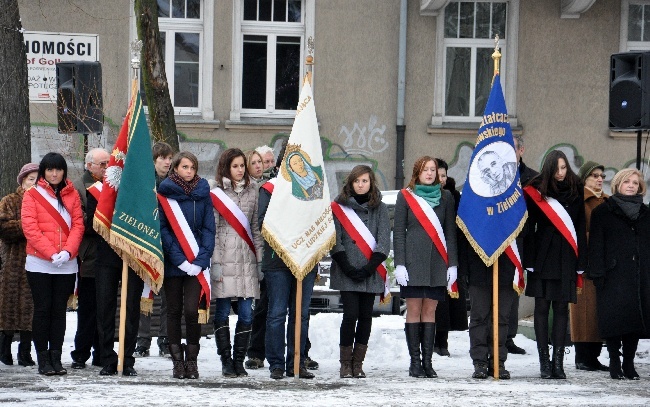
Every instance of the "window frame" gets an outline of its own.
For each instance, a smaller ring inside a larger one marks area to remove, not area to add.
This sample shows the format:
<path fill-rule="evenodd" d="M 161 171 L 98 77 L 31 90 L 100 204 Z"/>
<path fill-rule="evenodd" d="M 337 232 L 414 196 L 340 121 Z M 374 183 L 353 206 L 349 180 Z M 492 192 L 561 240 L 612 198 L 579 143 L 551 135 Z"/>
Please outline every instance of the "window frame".
<path fill-rule="evenodd" d="M 443 127 L 450 125 L 468 124 L 474 126 L 479 124 L 483 112 L 475 112 L 475 116 L 445 116 L 446 92 L 446 76 L 447 48 L 451 46 L 472 48 L 472 57 L 475 58 L 477 48 L 494 48 L 494 39 L 473 39 L 445 38 L 444 7 L 438 14 L 436 22 L 436 50 L 434 70 L 434 94 L 433 113 L 430 125 L 437 127 Z M 501 80 L 511 125 L 517 127 L 516 108 L 517 61 L 518 47 L 519 15 L 519 6 L 520 0 L 475 0 L 471 2 L 488 1 L 492 3 L 497 2 L 507 3 L 506 29 L 507 33 L 505 40 L 500 39 L 500 46 L 502 55 L 500 67 Z M 471 103 L 475 104 L 476 63 L 471 65 L 471 84 L 470 91 Z"/>
<path fill-rule="evenodd" d="M 646 51 L 650 50 L 650 41 L 629 41 L 628 38 L 629 10 L 629 5 L 643 5 L 648 6 L 646 11 L 650 12 L 650 0 L 621 0 L 621 15 L 620 44 L 619 48 L 621 52 L 642 51 Z M 650 30 L 650 24 L 645 28 Z"/>
<path fill-rule="evenodd" d="M 273 102 L 272 106 L 268 102 L 275 99 L 275 87 L 268 84 L 275 84 L 276 66 L 275 62 L 276 42 L 278 36 L 300 37 L 300 60 L 304 61 L 307 54 L 307 39 L 314 34 L 315 0 L 302 0 L 302 22 L 298 23 L 243 20 L 244 0 L 234 0 L 233 21 L 233 61 L 232 90 L 230 120 L 236 122 L 248 119 L 292 119 L 295 115 L 295 110 L 276 110 Z M 267 37 L 267 81 L 266 98 L 267 104 L 265 109 L 246 109 L 242 107 L 243 55 L 244 35 L 261 35 Z M 300 79 L 305 75 L 305 63 L 300 65 Z"/>
<path fill-rule="evenodd" d="M 214 120 L 213 96 L 213 78 L 214 8 L 214 0 L 200 0 L 201 14 L 199 19 L 158 17 L 159 32 L 166 32 L 165 51 L 165 68 L 172 105 L 174 105 L 175 63 L 175 54 L 174 49 L 176 32 L 199 34 L 199 64 L 198 107 L 174 107 L 174 116 L 199 116 L 205 120 Z M 136 19 L 132 12 L 132 38 L 137 40 Z M 131 0 L 131 10 L 134 9 L 134 0 Z M 146 106 L 144 110 L 148 113 Z"/>

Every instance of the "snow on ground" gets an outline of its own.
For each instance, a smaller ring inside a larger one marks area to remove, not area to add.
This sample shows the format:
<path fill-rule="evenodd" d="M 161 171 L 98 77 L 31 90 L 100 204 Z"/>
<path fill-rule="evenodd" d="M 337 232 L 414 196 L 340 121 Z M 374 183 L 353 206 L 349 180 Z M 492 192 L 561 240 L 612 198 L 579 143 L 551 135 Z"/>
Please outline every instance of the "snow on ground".
<path fill-rule="evenodd" d="M 509 381 L 481 380 L 470 379 L 473 368 L 468 353 L 469 341 L 467 332 L 451 332 L 449 338 L 451 358 L 434 356 L 434 367 L 439 375 L 438 379 L 417 379 L 408 377 L 409 360 L 403 331 L 404 317 L 387 315 L 375 318 L 364 369 L 368 379 L 339 379 L 338 342 L 341 314 L 318 314 L 311 317 L 310 339 L 313 345 L 310 356 L 320 364 L 314 380 L 285 379 L 276 381 L 270 379 L 268 369 L 250 370 L 247 378 L 226 379 L 221 376 L 220 365 L 213 338 L 202 338 L 199 359 L 200 380 L 176 380 L 171 377 L 172 364 L 170 359 L 154 356 L 138 359 L 135 366 L 140 375 L 135 378 L 99 377 L 99 368 L 90 366 L 84 370 L 69 369 L 77 313 L 69 313 L 63 361 L 70 373 L 65 376 L 46 377 L 37 374 L 37 367 L 6 366 L 0 363 L 0 403 L 8 405 L 89 406 L 120 405 L 157 406 L 164 404 L 176 406 L 190 405 L 195 406 L 221 405 L 238 406 L 357 406 L 378 405 L 391 406 L 414 405 L 503 406 L 507 405 L 576 406 L 650 405 L 650 341 L 641 341 L 637 356 L 637 368 L 642 381 L 612 381 L 606 372 L 582 372 L 574 369 L 572 347 L 564 360 L 568 380 L 540 380 L 535 342 L 519 335 L 515 341 L 527 351 L 527 355 L 511 355 L 505 365 L 513 377 Z M 600 362 L 608 364 L 607 354 L 604 350 Z M 231 315 L 231 334 L 237 318 Z M 155 339 L 150 353 L 157 355 Z M 11 347 L 15 358 L 17 342 Z"/>

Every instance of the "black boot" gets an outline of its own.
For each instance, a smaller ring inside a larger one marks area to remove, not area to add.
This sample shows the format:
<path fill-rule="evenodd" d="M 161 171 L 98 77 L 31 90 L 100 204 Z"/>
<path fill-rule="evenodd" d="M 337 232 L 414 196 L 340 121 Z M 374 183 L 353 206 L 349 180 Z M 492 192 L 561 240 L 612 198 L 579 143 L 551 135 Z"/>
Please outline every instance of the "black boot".
<path fill-rule="evenodd" d="M 640 380 L 639 374 L 635 371 L 634 362 L 635 356 L 638 345 L 638 338 L 628 338 L 624 336 L 622 342 L 622 351 L 623 357 L 622 370 L 626 378 L 630 380 Z"/>
<path fill-rule="evenodd" d="M 6 365 L 13 365 L 13 360 L 11 352 L 11 344 L 13 340 L 13 331 L 0 331 L 0 361 Z"/>
<path fill-rule="evenodd" d="M 620 351 L 621 345 L 621 341 L 618 339 L 607 339 L 606 343 L 610 361 L 609 362 L 609 370 L 611 378 L 617 380 L 623 380 L 625 377 L 621 368 Z"/>
<path fill-rule="evenodd" d="M 548 346 L 538 345 L 538 351 L 540 366 L 540 377 L 544 379 L 550 379 L 552 376 L 552 371 Z"/>
<path fill-rule="evenodd" d="M 553 351 L 552 374 L 552 378 L 559 379 L 566 379 L 566 375 L 563 369 L 563 363 L 565 352 L 565 347 L 560 347 L 554 346 Z"/>
<path fill-rule="evenodd" d="M 63 367 L 61 361 L 62 351 L 60 350 L 50 350 L 49 352 L 50 354 L 50 358 L 52 366 L 54 370 L 57 375 L 63 375 L 67 374 L 67 370 Z"/>
<path fill-rule="evenodd" d="M 410 357 L 409 376 L 414 377 L 425 377 L 426 375 L 422 367 L 422 362 L 420 358 L 420 346 L 421 342 L 420 337 L 420 323 L 405 323 L 405 334 Z"/>
<path fill-rule="evenodd" d="M 188 344 L 184 346 L 186 351 L 185 370 L 185 377 L 189 379 L 198 379 L 199 375 L 197 361 L 198 353 L 199 355 L 200 345 L 198 344 Z"/>
<path fill-rule="evenodd" d="M 38 370 L 39 374 L 50 376 L 56 374 L 56 373 L 51 363 L 49 351 L 45 350 L 45 351 L 37 351 Z"/>
<path fill-rule="evenodd" d="M 223 321 L 220 321 L 215 324 L 215 340 L 222 364 L 222 376 L 230 378 L 237 377 L 234 367 L 234 365 L 231 353 L 232 348 L 231 347 L 229 327 L 229 323 L 228 319 Z"/>
<path fill-rule="evenodd" d="M 178 379 L 185 379 L 184 349 L 181 344 L 169 344 L 169 349 L 171 356 L 173 364 L 173 378 Z"/>
<path fill-rule="evenodd" d="M 244 361 L 248 348 L 252 327 L 251 325 L 245 325 L 239 322 L 237 322 L 233 347 L 233 360 L 235 371 L 238 376 L 249 376 L 244 367 Z"/>
<path fill-rule="evenodd" d="M 31 353 L 31 342 L 25 343 L 21 342 L 18 348 L 17 361 L 20 366 L 33 366 L 36 364 L 32 358 Z"/>
<path fill-rule="evenodd" d="M 421 336 L 421 340 L 422 362 L 423 369 L 427 378 L 436 378 L 437 374 L 432 366 L 432 359 L 434 343 L 436 332 L 436 324 L 427 322 L 428 323 L 421 323 L 422 331 Z"/>

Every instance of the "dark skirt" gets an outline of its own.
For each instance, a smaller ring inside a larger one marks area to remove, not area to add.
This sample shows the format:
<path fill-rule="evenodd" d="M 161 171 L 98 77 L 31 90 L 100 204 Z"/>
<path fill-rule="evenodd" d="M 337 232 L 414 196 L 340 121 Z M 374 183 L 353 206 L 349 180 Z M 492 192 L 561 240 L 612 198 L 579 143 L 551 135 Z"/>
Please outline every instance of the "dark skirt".
<path fill-rule="evenodd" d="M 525 291 L 525 295 L 530 297 L 541 298 L 551 301 L 577 303 L 577 295 L 575 282 L 557 279 L 540 279 L 528 278 L 528 279 Z"/>
<path fill-rule="evenodd" d="M 400 286 L 400 298 L 423 298 L 435 300 L 440 301 L 445 301 L 447 295 L 446 291 L 446 287 L 441 286 L 437 287 L 423 286 Z"/>

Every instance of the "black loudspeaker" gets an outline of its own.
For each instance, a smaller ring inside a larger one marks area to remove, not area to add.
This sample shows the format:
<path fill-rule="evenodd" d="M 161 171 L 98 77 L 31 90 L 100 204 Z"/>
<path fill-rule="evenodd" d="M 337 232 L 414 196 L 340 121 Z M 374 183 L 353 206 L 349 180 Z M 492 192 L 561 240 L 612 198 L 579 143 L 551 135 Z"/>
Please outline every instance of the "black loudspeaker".
<path fill-rule="evenodd" d="M 609 127 L 614 130 L 641 130 L 650 129 L 650 72 L 650 52 L 629 52 L 629 53 L 612 54 L 610 64 Z"/>
<path fill-rule="evenodd" d="M 100 62 L 73 61 L 56 63 L 57 89 L 57 112 L 58 132 L 63 133 L 81 133 L 85 134 L 102 132 L 104 120 L 103 113 L 102 84 L 102 74 Z"/>

